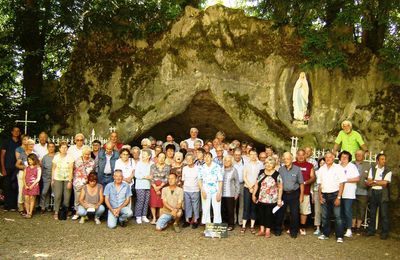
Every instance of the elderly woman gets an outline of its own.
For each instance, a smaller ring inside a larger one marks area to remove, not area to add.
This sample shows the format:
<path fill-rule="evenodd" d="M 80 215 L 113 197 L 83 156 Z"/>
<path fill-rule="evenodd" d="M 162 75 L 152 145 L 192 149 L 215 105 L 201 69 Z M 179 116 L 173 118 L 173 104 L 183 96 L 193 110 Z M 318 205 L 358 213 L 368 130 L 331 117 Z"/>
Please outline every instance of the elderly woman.
<path fill-rule="evenodd" d="M 174 160 L 172 164 L 171 165 L 171 173 L 175 173 L 177 177 L 176 185 L 181 188 L 183 184 L 181 178 L 182 180 L 182 170 L 184 165 L 183 160 L 183 153 L 179 152 L 178 152 L 174 154 Z"/>
<path fill-rule="evenodd" d="M 201 168 L 199 174 L 199 184 L 201 192 L 202 202 L 202 212 L 203 210 L 202 224 L 211 223 L 211 205 L 213 208 L 213 215 L 214 213 L 213 223 L 222 223 L 221 212 L 222 186 L 223 184 L 223 171 L 221 167 L 212 160 L 212 153 L 205 153 L 204 159 L 205 163 Z"/>
<path fill-rule="evenodd" d="M 85 139 L 84 135 L 81 133 L 79 133 L 75 135 L 74 139 L 75 145 L 71 145 L 68 149 L 67 154 L 68 152 L 68 155 L 72 156 L 74 160 L 78 160 L 82 155 L 83 149 L 88 146 L 84 145 Z"/>
<path fill-rule="evenodd" d="M 152 216 L 152 220 L 151 224 L 156 224 L 157 218 L 157 210 L 163 207 L 163 202 L 161 196 L 162 188 L 167 185 L 167 181 L 168 175 L 170 171 L 170 166 L 165 163 L 166 156 L 163 152 L 158 155 L 157 159 L 157 163 L 152 165 L 150 168 L 152 179 L 150 193 L 150 204 Z"/>
<path fill-rule="evenodd" d="M 155 158 L 155 151 L 151 149 L 151 140 L 148 138 L 143 138 L 141 142 L 142 150 L 144 149 L 148 149 L 150 150 L 152 154 L 151 153 L 151 158 Z"/>
<path fill-rule="evenodd" d="M 122 148 L 120 152 L 120 158 L 116 161 L 115 165 L 115 169 L 118 169 L 122 171 L 123 175 L 123 181 L 127 183 L 132 187 L 134 183 L 133 179 L 134 175 L 135 164 L 134 160 L 130 157 L 130 153 L 129 149 L 125 148 Z"/>
<path fill-rule="evenodd" d="M 77 220 L 79 217 L 78 212 L 77 214 L 79 203 L 80 193 L 84 185 L 86 185 L 87 181 L 87 177 L 91 172 L 95 170 L 95 162 L 91 157 L 91 150 L 89 147 L 85 146 L 82 150 L 82 156 L 76 160 L 75 159 L 74 166 L 73 182 L 74 196 L 74 205 L 76 213 L 75 214 L 72 218 L 72 220 Z"/>
<path fill-rule="evenodd" d="M 68 146 L 66 141 L 60 141 L 59 153 L 54 156 L 52 167 L 52 185 L 55 196 L 54 201 L 54 219 L 58 221 L 58 213 L 61 205 L 61 201 L 63 198 L 63 206 L 69 207 L 72 186 L 74 161 L 73 157 L 67 154 Z"/>
<path fill-rule="evenodd" d="M 352 224 L 352 204 L 356 197 L 357 182 L 359 181 L 360 175 L 358 170 L 355 164 L 351 163 L 352 159 L 352 155 L 346 151 L 342 151 L 339 155 L 340 164 L 342 167 L 347 179 L 346 183 L 344 185 L 341 202 L 341 211 L 342 219 L 344 226 L 347 230 L 344 236 L 348 237 L 352 237 L 352 230 L 351 232 Z"/>
<path fill-rule="evenodd" d="M 18 210 L 21 215 L 24 215 L 24 206 L 23 185 L 24 187 L 23 173 L 26 168 L 28 165 L 27 159 L 29 154 L 33 153 L 34 146 L 35 142 L 27 136 L 26 135 L 23 139 L 23 143 L 20 150 L 16 152 L 16 156 L 18 155 L 15 167 L 20 170 L 19 171 L 17 176 L 19 193 L 18 194 Z"/>
<path fill-rule="evenodd" d="M 152 178 L 150 168 L 152 164 L 150 160 L 151 158 L 151 153 L 150 149 L 143 149 L 141 153 L 141 160 L 137 163 L 135 171 L 136 185 L 135 184 L 136 194 L 135 215 L 137 224 L 142 224 L 142 222 L 148 223 L 149 221 L 147 218 L 147 213 L 149 205 L 151 180 Z"/>
<path fill-rule="evenodd" d="M 238 198 L 240 193 L 240 185 L 239 178 L 237 170 L 233 166 L 233 157 L 230 155 L 228 155 L 223 158 L 224 170 L 223 182 L 222 199 L 222 218 L 224 223 L 228 223 L 228 231 L 232 231 L 234 228 L 234 222 L 235 202 Z"/>
<path fill-rule="evenodd" d="M 180 149 L 184 149 L 188 151 L 189 151 L 189 146 L 187 141 L 181 141 L 180 144 Z"/>
<path fill-rule="evenodd" d="M 282 197 L 283 189 L 282 180 L 278 171 L 275 170 L 275 165 L 276 161 L 272 157 L 268 157 L 265 162 L 265 168 L 262 175 L 259 176 L 254 188 L 255 191 L 252 195 L 252 199 L 255 204 L 257 204 L 258 216 L 258 220 L 260 224 L 260 229 L 257 235 L 260 236 L 264 236 L 269 239 L 271 235 L 271 228 L 273 228 L 274 223 L 274 219 L 273 208 L 278 205 L 279 207 L 282 206 Z"/>
<path fill-rule="evenodd" d="M 77 213 L 81 218 L 79 223 L 83 224 L 85 221 L 88 213 L 94 213 L 95 217 L 94 220 L 96 224 L 101 224 L 100 218 L 105 211 L 105 207 L 102 205 L 104 201 L 103 189 L 102 185 L 97 183 L 97 174 L 93 171 L 87 176 L 88 184 L 84 185 L 79 195 L 79 204 Z"/>

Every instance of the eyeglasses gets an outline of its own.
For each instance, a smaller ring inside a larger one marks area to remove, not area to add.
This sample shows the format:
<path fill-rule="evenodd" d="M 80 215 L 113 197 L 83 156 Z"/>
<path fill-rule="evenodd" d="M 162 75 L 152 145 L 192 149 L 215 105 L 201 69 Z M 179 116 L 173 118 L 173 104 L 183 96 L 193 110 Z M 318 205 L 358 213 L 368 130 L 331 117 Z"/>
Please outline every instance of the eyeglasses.
<path fill-rule="evenodd" d="M 83 141 L 83 139 L 76 139 L 76 143 L 77 142 Z"/>
<path fill-rule="evenodd" d="M 127 153 L 123 153 L 120 155 L 125 155 L 129 156 L 129 154 Z"/>

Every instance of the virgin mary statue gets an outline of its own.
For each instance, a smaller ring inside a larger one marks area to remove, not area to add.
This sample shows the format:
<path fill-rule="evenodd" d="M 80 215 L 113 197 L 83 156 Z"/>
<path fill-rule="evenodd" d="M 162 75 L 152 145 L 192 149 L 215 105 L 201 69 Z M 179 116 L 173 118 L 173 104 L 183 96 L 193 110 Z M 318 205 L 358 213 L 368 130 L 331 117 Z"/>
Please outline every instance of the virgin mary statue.
<path fill-rule="evenodd" d="M 299 77 L 297 81 L 296 82 L 293 92 L 293 99 L 294 115 L 294 119 L 303 121 L 306 114 L 308 103 L 309 88 L 305 73 L 301 72 Z"/>

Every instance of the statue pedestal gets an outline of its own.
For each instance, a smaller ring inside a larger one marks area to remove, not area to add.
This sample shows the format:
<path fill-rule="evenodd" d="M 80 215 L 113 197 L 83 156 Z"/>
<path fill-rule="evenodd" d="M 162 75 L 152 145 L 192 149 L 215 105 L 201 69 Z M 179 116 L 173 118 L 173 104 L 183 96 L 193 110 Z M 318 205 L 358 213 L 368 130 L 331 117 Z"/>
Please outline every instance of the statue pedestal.
<path fill-rule="evenodd" d="M 300 120 L 294 120 L 292 123 L 292 125 L 296 127 L 297 128 L 305 129 L 309 127 L 308 126 L 307 123 L 306 125 L 304 121 Z"/>

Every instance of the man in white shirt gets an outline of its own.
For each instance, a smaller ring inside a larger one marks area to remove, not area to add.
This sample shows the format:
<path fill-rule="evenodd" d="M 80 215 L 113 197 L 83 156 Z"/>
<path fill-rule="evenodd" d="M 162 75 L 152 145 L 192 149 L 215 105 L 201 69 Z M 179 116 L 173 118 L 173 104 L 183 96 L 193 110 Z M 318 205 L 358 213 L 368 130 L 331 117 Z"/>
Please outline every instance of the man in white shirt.
<path fill-rule="evenodd" d="M 199 140 L 201 141 L 203 147 L 204 142 L 203 141 L 203 140 L 197 137 L 199 132 L 198 129 L 193 127 L 193 128 L 190 129 L 190 138 L 189 138 L 185 140 L 188 144 L 188 148 L 190 149 L 194 149 L 194 141 Z"/>
<path fill-rule="evenodd" d="M 389 198 L 389 191 L 388 186 L 391 182 L 392 174 L 391 170 L 386 166 L 386 155 L 382 153 L 376 157 L 377 163 L 375 167 L 371 167 L 370 171 L 368 176 L 367 185 L 371 187 L 369 191 L 370 213 L 370 222 L 368 228 L 368 236 L 375 236 L 376 216 L 377 208 L 380 207 L 380 212 L 379 216 L 381 220 L 382 231 L 381 232 L 381 239 L 387 240 L 389 232 L 389 212 L 388 208 Z"/>
<path fill-rule="evenodd" d="M 347 179 L 342 167 L 334 162 L 335 157 L 333 153 L 329 152 L 325 155 L 326 164 L 319 169 L 317 181 L 319 185 L 319 194 L 322 210 L 322 230 L 323 234 L 318 237 L 318 239 L 323 240 L 329 239 L 330 231 L 330 222 L 332 210 L 335 217 L 335 232 L 338 243 L 342 243 L 344 233 L 340 207 L 342 194 L 344 188 L 344 184 L 347 180 Z"/>
<path fill-rule="evenodd" d="M 41 132 L 39 135 L 39 143 L 35 144 L 34 147 L 34 153 L 38 155 L 40 162 L 44 156 L 48 153 L 47 146 L 48 135 L 44 132 Z"/>

